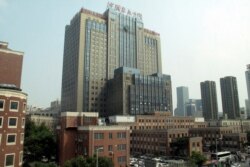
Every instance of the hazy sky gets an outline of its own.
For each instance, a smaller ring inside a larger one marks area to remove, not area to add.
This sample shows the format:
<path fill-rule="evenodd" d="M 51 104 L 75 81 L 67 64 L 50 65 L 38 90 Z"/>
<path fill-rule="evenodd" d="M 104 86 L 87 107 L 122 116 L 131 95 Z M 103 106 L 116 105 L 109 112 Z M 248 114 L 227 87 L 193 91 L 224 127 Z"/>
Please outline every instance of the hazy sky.
<path fill-rule="evenodd" d="M 110 1 L 142 14 L 144 23 L 144 27 L 160 33 L 162 53 L 163 73 L 172 75 L 172 85 L 174 108 L 176 107 L 176 86 L 188 86 L 189 90 L 190 98 L 200 98 L 200 81 L 211 80 L 216 81 L 218 101 L 220 111 L 222 111 L 219 78 L 226 76 L 233 76 L 237 77 L 240 101 L 241 106 L 245 106 L 244 100 L 247 96 L 245 76 L 246 64 L 250 64 L 250 0 L 119 0 Z M 60 99 L 64 37 L 65 25 L 69 23 L 72 18 L 82 7 L 101 13 L 105 11 L 108 1 L 104 0 L 6 0 L 0 0 L 0 40 L 9 42 L 9 47 L 13 49 L 25 52 L 23 64 L 22 81 L 22 85 L 23 91 L 28 93 L 28 104 L 41 107 L 45 107 L 49 106 L 50 102 L 56 99 Z"/>

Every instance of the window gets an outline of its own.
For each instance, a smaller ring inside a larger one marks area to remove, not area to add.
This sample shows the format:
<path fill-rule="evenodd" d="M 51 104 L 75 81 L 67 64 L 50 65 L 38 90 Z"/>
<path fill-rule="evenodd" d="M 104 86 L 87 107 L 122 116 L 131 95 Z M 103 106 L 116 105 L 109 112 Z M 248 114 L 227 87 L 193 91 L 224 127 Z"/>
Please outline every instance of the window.
<path fill-rule="evenodd" d="M 4 127 L 3 126 L 3 117 L 0 117 L 0 128 Z"/>
<path fill-rule="evenodd" d="M 109 139 L 112 139 L 112 133 L 109 133 Z"/>
<path fill-rule="evenodd" d="M 104 139 L 104 134 L 102 133 L 95 133 L 94 136 L 95 139 Z"/>
<path fill-rule="evenodd" d="M 121 163 L 126 162 L 126 156 L 122 156 L 118 157 L 118 163 Z"/>
<path fill-rule="evenodd" d="M 20 142 L 22 145 L 24 141 L 24 133 L 21 133 Z"/>
<path fill-rule="evenodd" d="M 5 157 L 5 167 L 14 167 L 14 164 L 15 154 L 6 154 Z"/>
<path fill-rule="evenodd" d="M 15 145 L 16 141 L 16 134 L 7 134 L 7 144 L 5 145 Z"/>
<path fill-rule="evenodd" d="M 19 102 L 17 101 L 11 101 L 10 104 L 10 111 L 18 111 L 18 106 Z"/>
<path fill-rule="evenodd" d="M 17 126 L 17 117 L 9 117 L 8 120 L 8 127 L 11 128 L 16 128 Z"/>
<path fill-rule="evenodd" d="M 3 111 L 4 110 L 4 106 L 5 102 L 4 104 L 5 101 L 2 99 L 0 99 L 0 111 Z"/>
<path fill-rule="evenodd" d="M 113 146 L 112 145 L 108 145 L 108 151 L 113 151 Z"/>
<path fill-rule="evenodd" d="M 118 150 L 126 150 L 126 144 L 119 144 L 117 147 Z"/>
<path fill-rule="evenodd" d="M 21 151 L 19 155 L 19 165 L 22 165 L 23 161 L 23 151 Z"/>
<path fill-rule="evenodd" d="M 117 134 L 117 138 L 122 139 L 122 138 L 126 138 L 126 132 L 118 132 Z"/>

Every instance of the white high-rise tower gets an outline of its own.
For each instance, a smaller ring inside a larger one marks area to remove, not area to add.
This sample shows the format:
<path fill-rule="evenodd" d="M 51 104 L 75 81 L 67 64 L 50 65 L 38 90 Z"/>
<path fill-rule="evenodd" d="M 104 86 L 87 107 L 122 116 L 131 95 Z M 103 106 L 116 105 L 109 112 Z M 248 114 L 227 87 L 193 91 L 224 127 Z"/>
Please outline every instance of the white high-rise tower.
<path fill-rule="evenodd" d="M 246 82 L 248 94 L 248 100 L 246 100 L 246 109 L 247 117 L 250 117 L 250 106 L 249 108 L 250 104 L 250 64 L 248 64 L 247 67 L 247 71 L 245 73 L 246 78 Z"/>

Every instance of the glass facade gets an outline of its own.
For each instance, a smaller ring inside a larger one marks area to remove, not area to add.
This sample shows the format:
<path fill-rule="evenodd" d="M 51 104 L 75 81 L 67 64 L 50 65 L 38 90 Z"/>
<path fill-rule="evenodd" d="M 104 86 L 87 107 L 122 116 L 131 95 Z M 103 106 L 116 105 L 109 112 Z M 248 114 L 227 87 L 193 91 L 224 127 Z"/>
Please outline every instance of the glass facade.
<path fill-rule="evenodd" d="M 105 78 L 105 74 L 104 72 L 104 77 L 99 75 L 98 67 L 93 69 L 93 64 L 92 66 L 91 62 L 96 62 L 96 60 L 91 60 L 99 57 L 98 55 L 102 56 L 106 56 L 105 47 L 106 47 L 105 43 L 106 39 L 106 35 L 100 35 L 97 33 L 93 33 L 94 31 L 99 32 L 103 33 L 101 34 L 106 34 L 106 24 L 97 22 L 89 19 L 86 22 L 86 26 L 85 31 L 86 29 L 85 36 L 86 34 L 85 41 L 85 45 L 84 52 L 85 50 L 84 57 L 84 67 L 83 72 L 84 70 L 84 76 L 83 101 L 83 111 L 85 112 L 90 110 L 89 101 L 89 96 L 91 92 L 90 87 L 91 83 L 90 82 L 91 79 L 96 80 Z M 102 44 L 101 41 L 99 45 L 99 42 L 100 38 L 104 38 Z M 91 76 L 91 72 L 95 74 Z M 93 53 L 91 50 L 92 48 L 94 51 Z M 100 48 L 98 47 L 101 46 Z"/>
<path fill-rule="evenodd" d="M 119 54 L 120 66 L 133 67 L 135 68 L 136 66 L 136 24 L 136 19 L 132 17 L 127 16 L 120 14 L 119 17 L 119 40 Z"/>
<path fill-rule="evenodd" d="M 93 12 L 83 8 L 71 21 L 69 25 L 66 26 L 65 35 L 63 68 L 62 87 L 62 95 L 61 99 L 62 103 L 62 112 L 70 111 L 75 112 L 99 112 L 100 116 L 104 116 L 107 109 L 108 94 L 110 94 L 110 90 L 108 89 L 108 81 L 114 78 L 114 70 L 120 67 L 128 67 L 140 70 L 142 75 L 150 75 L 161 72 L 160 35 L 150 30 L 144 29 L 142 19 L 132 14 L 127 14 L 123 12 L 119 12 L 113 9 L 107 9 L 103 15 L 98 13 Z M 132 88 L 130 88 L 140 92 L 141 92 L 140 84 Z M 161 107 L 155 107 L 163 110 L 165 104 L 160 101 Z M 158 85 L 158 89 L 153 93 L 158 93 L 162 91 Z M 144 88 L 151 81 L 145 81 Z M 149 111 L 152 107 L 151 105 L 145 110 Z M 154 91 L 153 87 L 146 91 Z M 160 98 L 156 100 L 164 100 L 164 96 Z M 155 104 L 153 100 L 151 104 Z M 129 104 L 127 104 L 127 108 L 129 108 Z"/>
<path fill-rule="evenodd" d="M 150 76 L 146 76 L 135 74 L 133 77 L 134 81 L 134 85 L 131 85 L 129 90 L 130 96 L 130 114 L 135 115 L 149 113 L 156 111 L 170 111 L 170 104 L 168 104 L 168 94 L 167 90 L 168 91 L 166 87 L 170 81 L 170 80 L 169 76 L 165 75 L 162 76 L 164 77 Z"/>
<path fill-rule="evenodd" d="M 110 92 L 108 99 L 108 115 L 136 115 L 147 114 L 152 113 L 156 111 L 165 111 L 172 112 L 172 94 L 171 77 L 168 75 L 158 73 L 150 75 L 142 75 L 138 69 L 126 67 L 121 67 L 116 69 L 114 78 L 110 82 L 109 92 Z"/>

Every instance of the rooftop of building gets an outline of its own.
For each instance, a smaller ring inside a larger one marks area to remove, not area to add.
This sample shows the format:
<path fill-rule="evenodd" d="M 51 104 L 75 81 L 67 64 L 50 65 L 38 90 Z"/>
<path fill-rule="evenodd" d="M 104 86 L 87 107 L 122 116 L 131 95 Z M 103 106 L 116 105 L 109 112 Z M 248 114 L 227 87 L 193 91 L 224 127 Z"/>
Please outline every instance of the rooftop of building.
<path fill-rule="evenodd" d="M 122 66 L 123 67 L 119 67 L 114 71 L 115 75 L 118 74 L 126 74 L 135 75 L 139 75 L 145 77 L 155 77 L 162 78 L 167 80 L 171 80 L 171 76 L 166 74 L 158 73 L 154 73 L 150 75 L 142 75 L 139 69 L 135 68 Z"/>
<path fill-rule="evenodd" d="M 80 11 L 80 13 L 83 13 L 91 15 L 97 17 L 104 19 L 106 18 L 104 14 L 102 14 L 89 10 L 85 8 L 81 8 Z"/>
<path fill-rule="evenodd" d="M 126 67 L 122 66 L 124 67 L 120 67 L 116 69 L 115 69 L 114 73 L 119 73 L 120 74 L 124 73 L 135 74 L 140 74 L 140 70 L 135 68 L 127 67 Z"/>
<path fill-rule="evenodd" d="M 8 43 L 6 42 L 0 41 L 0 48 L 7 49 L 8 47 Z"/>
<path fill-rule="evenodd" d="M 80 132 L 81 130 L 90 131 L 98 131 L 100 130 L 104 131 L 117 130 L 130 130 L 130 127 L 128 126 L 122 125 L 124 126 L 118 125 L 107 125 L 109 126 L 103 125 L 91 125 L 87 126 L 78 126 L 78 128 L 77 128 Z"/>
<path fill-rule="evenodd" d="M 26 94 L 28 93 L 21 92 L 23 91 L 19 88 L 8 86 L 8 84 L 0 84 L 0 94 L 4 96 L 13 96 L 18 97 L 24 99 L 26 99 L 28 95 Z"/>
<path fill-rule="evenodd" d="M 211 131 L 218 130 L 232 130 L 232 127 L 224 126 L 213 126 L 211 127 L 207 127 L 203 128 L 205 127 L 199 128 L 191 128 L 188 130 L 199 131 L 206 131 L 213 130 Z"/>
<path fill-rule="evenodd" d="M 61 113 L 61 117 L 77 117 L 81 116 L 92 117 L 99 117 L 99 113 L 97 112 L 81 112 L 69 111 L 67 112 L 63 112 Z"/>
<path fill-rule="evenodd" d="M 0 41 L 0 52 L 11 53 L 19 55 L 23 55 L 24 53 L 25 52 L 16 51 L 9 48 L 8 47 L 8 42 L 6 42 Z"/>
<path fill-rule="evenodd" d="M 17 85 L 11 84 L 0 83 L 0 89 L 5 89 L 14 90 L 21 91 L 21 89 L 17 87 L 15 86 Z"/>
<path fill-rule="evenodd" d="M 170 128 L 168 129 L 156 129 L 158 130 L 154 129 L 134 129 L 133 132 L 142 133 L 179 133 L 188 132 L 189 129 L 185 128 Z"/>
<path fill-rule="evenodd" d="M 110 9 L 107 9 L 103 14 L 96 12 L 90 10 L 85 8 L 81 8 L 79 12 L 79 13 L 83 13 L 88 14 L 92 16 L 97 17 L 103 19 L 107 19 L 107 17 L 105 13 Z M 144 32 L 146 32 L 146 33 L 158 36 L 160 36 L 160 34 L 152 30 L 151 30 L 144 28 Z M 125 13 L 120 12 L 123 14 Z"/>

